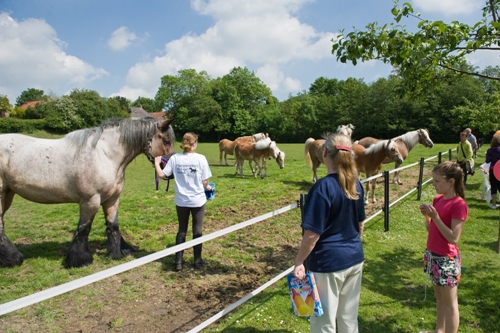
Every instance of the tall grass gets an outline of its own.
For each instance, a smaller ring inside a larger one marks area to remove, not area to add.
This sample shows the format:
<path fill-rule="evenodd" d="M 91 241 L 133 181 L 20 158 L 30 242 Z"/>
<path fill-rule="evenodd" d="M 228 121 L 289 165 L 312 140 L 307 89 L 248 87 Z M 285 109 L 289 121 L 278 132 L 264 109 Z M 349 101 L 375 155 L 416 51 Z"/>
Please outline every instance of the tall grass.
<path fill-rule="evenodd" d="M 422 272 L 422 253 L 427 235 L 421 223 L 416 194 L 412 194 L 393 207 L 390 213 L 390 232 L 384 232 L 382 216 L 367 222 L 364 236 L 365 264 L 359 317 L 361 332 L 413 332 L 432 329 L 435 315 L 432 288 Z M 105 227 L 102 211 L 96 216 L 90 236 L 90 245 L 95 251 L 93 265 L 77 269 L 63 269 L 62 262 L 78 220 L 78 205 L 42 205 L 29 202 L 17 196 L 5 217 L 5 232 L 25 256 L 25 263 L 20 267 L 0 269 L 0 304 L 134 259 L 130 257 L 118 262 L 110 260 L 105 256 Z M 208 202 L 204 228 L 204 235 L 293 203 L 312 186 L 312 172 L 304 163 L 303 144 L 277 144 L 286 153 L 285 168 L 281 171 L 273 160 L 268 161 L 269 178 L 254 179 L 247 164 L 244 168 L 245 178 L 234 177 L 235 166 L 220 166 L 217 143 L 200 143 L 197 151 L 207 156 L 213 175 L 210 181 L 216 184 L 216 199 Z M 477 175 L 469 179 L 466 198 L 471 211 L 459 244 L 465 269 L 459 291 L 461 318 L 460 332 L 498 332 L 500 277 L 500 256 L 496 253 L 499 215 L 480 199 L 482 179 Z M 276 275 L 292 264 L 300 242 L 300 210 L 296 209 L 207 244 L 204 251 L 212 269 L 263 282 L 269 277 L 260 274 L 254 277 L 243 275 L 242 265 L 258 262 L 268 266 L 268 273 Z M 127 167 L 125 187 L 121 197 L 119 216 L 121 229 L 127 241 L 138 248 L 137 256 L 142 256 L 175 244 L 176 223 L 173 182 L 168 192 L 164 191 L 166 183 L 162 181 L 159 191 L 155 191 L 154 170 L 144 156 L 140 156 Z M 307 319 L 292 317 L 286 285 L 284 279 L 210 327 L 206 332 L 305 332 L 309 331 Z M 35 314 L 46 326 L 39 328 L 64 333 L 60 310 L 65 304 L 81 299 L 81 317 L 106 305 L 84 301 L 98 292 L 93 288 L 84 288 L 16 312 L 16 320 Z M 145 282 L 152 276 L 163 279 L 165 286 L 180 282 L 175 274 L 165 273 L 165 265 L 170 266 L 173 259 L 167 258 L 162 262 L 152 263 L 141 268 L 139 273 Z M 437 145 L 432 149 L 416 146 L 404 165 L 455 147 L 455 145 Z M 123 301 L 144 297 L 143 280 L 123 284 L 119 292 Z M 432 186 L 425 186 L 421 201 L 430 202 L 435 194 Z M 484 161 L 485 146 L 480 152 L 476 163 Z M 118 315 L 112 323 L 115 327 L 124 321 Z M 319 178 L 327 173 L 322 165 L 318 172 Z M 417 181 L 406 175 L 404 181 Z M 391 191 L 397 191 L 397 186 L 391 184 Z M 185 258 L 192 262 L 189 251 Z M 376 197 L 382 200 L 380 189 Z"/>

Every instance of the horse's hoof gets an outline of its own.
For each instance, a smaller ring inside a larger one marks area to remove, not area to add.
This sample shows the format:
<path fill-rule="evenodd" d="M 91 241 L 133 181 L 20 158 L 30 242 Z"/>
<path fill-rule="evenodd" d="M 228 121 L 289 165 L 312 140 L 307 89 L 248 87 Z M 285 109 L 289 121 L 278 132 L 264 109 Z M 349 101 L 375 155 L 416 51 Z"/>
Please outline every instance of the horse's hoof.
<path fill-rule="evenodd" d="M 203 266 L 205 265 L 206 261 L 203 259 L 200 260 L 194 263 L 194 266 L 193 264 L 194 269 L 199 269 Z"/>

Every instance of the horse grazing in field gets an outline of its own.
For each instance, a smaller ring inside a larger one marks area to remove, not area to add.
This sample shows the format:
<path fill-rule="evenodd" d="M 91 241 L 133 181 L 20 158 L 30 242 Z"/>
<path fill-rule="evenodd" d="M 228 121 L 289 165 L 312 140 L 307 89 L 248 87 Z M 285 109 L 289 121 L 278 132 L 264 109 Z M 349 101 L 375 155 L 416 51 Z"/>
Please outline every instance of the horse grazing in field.
<path fill-rule="evenodd" d="M 243 165 L 245 160 L 249 160 L 253 175 L 256 178 L 258 174 L 263 178 L 268 175 L 267 172 L 267 168 L 266 159 L 270 157 L 274 158 L 282 170 L 284 167 L 284 162 L 285 154 L 277 148 L 275 141 L 267 142 L 262 140 L 255 143 L 251 142 L 240 142 L 235 145 L 234 152 L 236 160 L 236 169 L 235 176 L 239 172 L 241 177 L 243 177 Z M 255 171 L 251 165 L 252 160 L 256 165 Z M 260 162 L 260 161 L 262 161 L 262 166 Z"/>
<path fill-rule="evenodd" d="M 228 139 L 224 139 L 220 140 L 219 144 L 220 158 L 220 165 L 223 165 L 223 153 L 224 155 L 224 160 L 226 165 L 228 165 L 227 159 L 227 155 L 234 155 L 234 149 L 236 142 L 255 142 L 266 139 L 265 138 L 265 134 L 263 133 L 258 133 L 251 136 L 247 136 L 239 137 L 233 141 L 232 141 Z"/>
<path fill-rule="evenodd" d="M 417 129 L 419 130 L 410 131 L 404 134 L 399 136 L 392 139 L 397 145 L 403 159 L 403 162 L 408 156 L 410 151 L 419 143 L 429 148 L 433 147 L 433 142 L 430 138 L 428 131 L 425 129 Z M 367 148 L 374 144 L 380 140 L 370 137 L 366 137 L 356 142 L 355 142 Z M 393 183 L 402 184 L 402 183 L 399 177 L 399 171 L 395 171 L 393 178 Z M 393 162 L 393 159 L 386 158 L 383 163 L 385 164 Z M 396 162 L 395 165 L 395 169 L 399 168 L 401 164 Z"/>
<path fill-rule="evenodd" d="M 312 168 L 313 172 L 313 182 L 317 182 L 317 170 L 322 162 L 324 163 L 322 155 L 322 148 L 325 142 L 325 139 L 320 139 L 308 138 L 305 143 L 304 153 L 307 165 Z M 335 132 L 337 133 L 341 133 L 349 137 L 351 137 L 353 129 L 356 128 L 351 124 L 346 125 L 339 125 Z"/>
<path fill-rule="evenodd" d="M 359 144 L 353 144 L 353 150 L 355 157 L 356 165 L 358 169 L 358 173 L 362 172 L 366 174 L 366 178 L 368 178 L 379 173 L 382 167 L 383 161 L 388 158 L 397 163 L 401 164 L 403 160 L 396 143 L 392 140 L 382 140 L 367 148 Z M 370 182 L 372 190 L 371 194 L 372 202 L 376 203 L 375 195 L 376 181 L 375 179 L 367 182 L 365 204 L 368 204 L 368 195 L 370 188 Z"/>
<path fill-rule="evenodd" d="M 124 186 L 124 173 L 127 166 L 137 155 L 144 153 L 152 163 L 155 157 L 174 153 L 175 136 L 169 120 L 162 121 L 151 118 L 136 119 L 110 119 L 98 127 L 79 130 L 70 133 L 60 139 L 40 139 L 18 134 L 0 134 L 0 267 L 9 267 L 22 265 L 23 256 L 5 234 L 3 216 L 11 205 L 16 194 L 30 201 L 46 204 L 65 203 L 77 203 L 80 207 L 80 219 L 66 258 L 66 267 L 80 267 L 92 264 L 93 258 L 89 247 L 88 238 L 93 220 L 101 205 L 105 216 L 108 255 L 113 259 L 121 259 L 135 250 L 123 240 L 119 229 L 118 218 L 119 197 Z M 28 161 L 37 161 L 34 166 Z"/>

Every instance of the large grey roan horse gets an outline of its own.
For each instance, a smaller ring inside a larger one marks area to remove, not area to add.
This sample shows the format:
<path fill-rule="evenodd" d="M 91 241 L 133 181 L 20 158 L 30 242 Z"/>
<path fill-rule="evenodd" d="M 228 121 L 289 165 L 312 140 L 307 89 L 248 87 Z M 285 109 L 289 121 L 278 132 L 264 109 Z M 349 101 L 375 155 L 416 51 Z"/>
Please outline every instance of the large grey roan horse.
<path fill-rule="evenodd" d="M 5 234 L 3 216 L 12 203 L 15 194 L 34 202 L 46 204 L 65 203 L 78 203 L 80 207 L 80 219 L 66 258 L 66 267 L 81 267 L 91 264 L 93 260 L 88 242 L 88 238 L 93 220 L 101 205 L 105 216 L 108 255 L 113 259 L 120 259 L 132 253 L 134 249 L 125 242 L 120 233 L 118 222 L 118 209 L 120 195 L 124 186 L 124 174 L 126 166 L 137 156 L 143 152 L 151 162 L 157 156 L 174 153 L 175 136 L 169 120 L 162 121 L 151 118 L 136 119 L 109 119 L 98 127 L 79 130 L 70 133 L 60 139 L 40 139 L 18 134 L 0 134 L 0 267 L 9 267 L 22 265 L 23 256 Z M 28 161 L 36 161 L 35 165 Z"/>

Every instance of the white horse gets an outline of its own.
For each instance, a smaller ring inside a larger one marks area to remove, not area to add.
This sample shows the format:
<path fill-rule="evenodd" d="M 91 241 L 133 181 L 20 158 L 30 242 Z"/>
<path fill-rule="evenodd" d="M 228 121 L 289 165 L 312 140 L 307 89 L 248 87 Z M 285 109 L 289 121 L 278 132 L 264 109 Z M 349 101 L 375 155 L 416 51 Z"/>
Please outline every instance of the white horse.
<path fill-rule="evenodd" d="M 66 258 L 66 267 L 80 267 L 92 264 L 93 258 L 89 247 L 88 238 L 94 217 L 102 205 L 105 217 L 108 255 L 113 259 L 120 259 L 133 252 L 133 248 L 125 242 L 120 233 L 118 222 L 118 210 L 120 195 L 123 189 L 125 168 L 139 154 L 144 153 L 150 161 L 154 161 L 154 157 L 174 153 L 175 136 L 170 124 L 171 120 L 160 121 L 150 117 L 136 120 L 126 119 L 110 119 L 98 127 L 79 130 L 70 133 L 60 139 L 41 139 L 18 134 L 0 134 L 0 267 L 9 267 L 22 265 L 23 256 L 10 241 L 5 232 L 3 216 L 11 205 L 16 194 L 30 201 L 46 204 L 65 203 L 77 203 L 80 207 L 80 215 L 77 229 Z M 36 161 L 35 166 L 27 161 Z"/>

